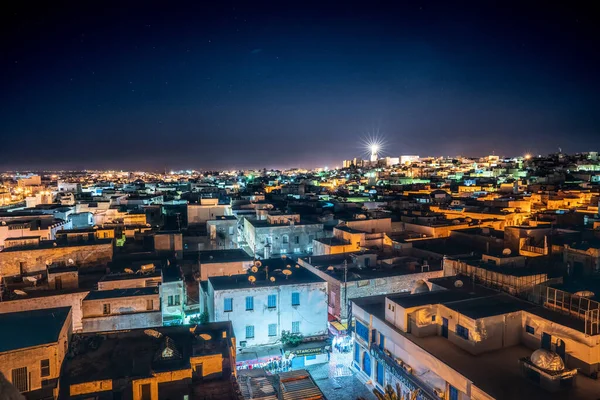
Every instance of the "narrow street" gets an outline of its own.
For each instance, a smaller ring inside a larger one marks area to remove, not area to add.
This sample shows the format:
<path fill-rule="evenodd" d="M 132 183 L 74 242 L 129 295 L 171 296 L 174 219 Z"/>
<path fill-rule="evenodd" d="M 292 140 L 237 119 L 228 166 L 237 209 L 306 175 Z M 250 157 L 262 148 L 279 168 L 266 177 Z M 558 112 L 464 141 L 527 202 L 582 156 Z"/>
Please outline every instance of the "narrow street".
<path fill-rule="evenodd" d="M 331 354 L 329 363 L 305 367 L 311 374 L 316 383 L 325 395 L 328 400 L 356 400 L 359 396 L 367 400 L 375 400 L 376 398 L 365 384 L 356 377 L 355 372 L 351 367 L 352 359 L 352 352 L 339 352 L 335 348 Z"/>

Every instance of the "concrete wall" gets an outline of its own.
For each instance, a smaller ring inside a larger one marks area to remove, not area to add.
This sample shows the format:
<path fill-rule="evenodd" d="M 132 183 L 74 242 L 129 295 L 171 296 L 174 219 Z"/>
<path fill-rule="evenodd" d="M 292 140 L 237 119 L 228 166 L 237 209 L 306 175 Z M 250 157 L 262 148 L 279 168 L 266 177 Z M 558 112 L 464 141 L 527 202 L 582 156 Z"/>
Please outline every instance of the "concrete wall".
<path fill-rule="evenodd" d="M 271 255 L 290 254 L 295 252 L 302 253 L 312 252 L 313 239 L 324 237 L 323 224 L 293 225 L 276 225 L 264 227 L 255 227 L 246 219 L 245 224 L 244 234 L 250 248 L 255 251 L 259 256 L 264 257 L 264 248 L 269 243 Z M 288 242 L 284 244 L 284 236 L 288 237 Z"/>
<path fill-rule="evenodd" d="M 183 281 L 174 281 L 161 284 L 161 307 L 164 321 L 169 320 L 183 320 L 184 314 L 183 307 L 186 302 L 184 289 L 185 287 Z M 173 305 L 169 306 L 169 297 L 173 297 Z M 175 303 L 176 296 L 179 296 L 179 304 Z"/>
<path fill-rule="evenodd" d="M 231 206 L 227 205 L 208 205 L 188 204 L 187 209 L 187 219 L 188 225 L 201 224 L 205 224 L 208 220 L 212 220 L 219 216 L 228 215 L 232 215 L 231 210 Z"/>
<path fill-rule="evenodd" d="M 280 341 L 282 331 L 292 331 L 292 322 L 300 321 L 300 331 L 305 337 L 312 336 L 326 335 L 328 331 L 327 309 L 324 305 L 327 298 L 327 284 L 322 282 L 308 284 L 286 285 L 271 287 L 260 287 L 214 291 L 214 296 L 213 310 L 209 311 L 211 322 L 231 320 L 238 343 L 245 340 L 247 347 L 270 344 L 274 344 Z M 224 312 L 224 298 L 233 298 L 233 312 Z M 292 292 L 300 292 L 300 306 L 291 306 Z M 268 308 L 268 295 L 277 295 L 277 308 Z M 246 311 L 246 296 L 254 296 L 254 310 Z M 277 324 L 277 336 L 268 336 L 268 324 Z M 246 328 L 249 324 L 254 326 L 254 339 L 246 338 Z"/>
<path fill-rule="evenodd" d="M 162 278 L 159 276 L 148 278 L 138 274 L 139 278 L 133 279 L 128 279 L 105 281 L 98 281 L 98 290 L 109 290 L 118 289 L 133 288 L 156 287 L 162 283 Z"/>
<path fill-rule="evenodd" d="M 379 232 L 392 233 L 392 227 L 391 218 L 382 218 L 380 219 L 357 220 L 351 221 L 347 221 L 345 226 L 358 230 L 369 233 Z"/>
<path fill-rule="evenodd" d="M 128 314 L 135 313 L 141 313 L 151 311 L 160 311 L 161 304 L 159 294 L 152 294 L 150 295 L 110 298 L 90 300 L 83 300 L 82 305 L 83 318 L 100 317 L 104 316 L 103 309 L 104 304 L 110 304 L 110 315 Z M 150 310 L 147 308 L 149 300 L 152 300 L 152 309 Z"/>
<path fill-rule="evenodd" d="M 74 261 L 74 265 L 81 269 L 92 267 L 96 267 L 105 265 L 112 260 L 113 254 L 113 247 L 111 243 L 101 244 L 57 247 L 50 248 L 21 250 L 17 251 L 6 251 L 0 252 L 0 275 L 9 276 L 17 276 L 21 274 L 21 266 L 24 273 L 34 273 L 46 271 L 46 262 L 59 263 L 68 264 L 69 259 Z"/>
<path fill-rule="evenodd" d="M 200 277 L 201 281 L 206 281 L 209 277 L 214 276 L 226 276 L 246 273 L 247 270 L 253 265 L 253 261 L 238 261 L 236 262 L 210 263 L 201 263 L 199 269 L 200 267 Z"/>
<path fill-rule="evenodd" d="M 83 323 L 83 331 L 87 333 L 90 332 L 96 332 L 122 330 L 148 328 L 161 326 L 163 325 L 162 314 L 160 311 L 156 312 L 142 312 L 127 314 L 113 315 L 93 317 L 84 317 L 82 321 Z"/>
<path fill-rule="evenodd" d="M 183 255 L 183 241 L 181 233 L 157 233 L 154 237 L 154 248 L 156 252 L 162 253 L 166 253 L 170 255 L 175 254 L 177 258 L 181 258 Z"/>

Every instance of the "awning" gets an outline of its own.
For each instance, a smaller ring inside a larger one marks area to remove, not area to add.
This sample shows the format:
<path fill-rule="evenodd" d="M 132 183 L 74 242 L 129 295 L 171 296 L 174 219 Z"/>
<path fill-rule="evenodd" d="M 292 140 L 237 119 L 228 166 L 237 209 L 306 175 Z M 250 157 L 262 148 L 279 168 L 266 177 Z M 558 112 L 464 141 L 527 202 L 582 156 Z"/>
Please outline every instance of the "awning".
<path fill-rule="evenodd" d="M 343 324 L 337 321 L 333 321 L 329 323 L 339 332 L 344 332 L 348 330 L 347 324 Z"/>

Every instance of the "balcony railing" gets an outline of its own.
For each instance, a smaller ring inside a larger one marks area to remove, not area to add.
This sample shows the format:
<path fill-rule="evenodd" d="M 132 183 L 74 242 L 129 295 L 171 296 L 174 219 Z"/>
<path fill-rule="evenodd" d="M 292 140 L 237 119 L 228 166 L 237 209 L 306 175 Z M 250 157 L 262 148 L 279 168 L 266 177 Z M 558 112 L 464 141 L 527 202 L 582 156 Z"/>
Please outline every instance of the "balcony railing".
<path fill-rule="evenodd" d="M 374 343 L 370 347 L 371 353 L 378 362 L 382 362 L 385 366 L 385 369 L 401 382 L 403 386 L 410 390 L 410 391 L 419 390 L 417 398 L 419 400 L 439 400 L 439 398 L 430 387 L 426 385 L 420 380 L 408 372 L 392 357 L 382 350 Z"/>

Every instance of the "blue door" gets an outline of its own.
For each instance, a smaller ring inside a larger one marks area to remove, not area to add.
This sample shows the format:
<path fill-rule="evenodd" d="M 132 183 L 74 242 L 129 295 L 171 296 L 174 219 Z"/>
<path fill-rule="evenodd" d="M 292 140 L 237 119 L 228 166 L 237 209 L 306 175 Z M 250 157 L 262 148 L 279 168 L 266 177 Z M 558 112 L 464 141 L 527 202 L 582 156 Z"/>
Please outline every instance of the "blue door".
<path fill-rule="evenodd" d="M 384 383 L 384 366 L 382 362 L 378 361 L 377 362 L 377 375 L 376 377 L 377 383 L 383 387 Z"/>
<path fill-rule="evenodd" d="M 370 378 L 371 374 L 371 361 L 370 356 L 368 352 L 366 352 L 364 353 L 363 364 L 363 370 Z"/>
<path fill-rule="evenodd" d="M 444 318 L 442 318 L 442 323 L 443 321 L 442 328 L 442 335 L 444 338 L 448 338 L 448 319 Z"/>

